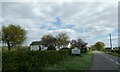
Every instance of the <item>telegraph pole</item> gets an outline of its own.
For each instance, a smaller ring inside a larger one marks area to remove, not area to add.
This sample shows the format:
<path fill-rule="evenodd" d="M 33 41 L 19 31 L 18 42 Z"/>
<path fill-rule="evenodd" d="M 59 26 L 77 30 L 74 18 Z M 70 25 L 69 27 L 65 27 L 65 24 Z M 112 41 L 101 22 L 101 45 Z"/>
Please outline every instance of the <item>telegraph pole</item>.
<path fill-rule="evenodd" d="M 110 45 L 111 49 L 113 49 L 112 46 L 111 34 L 109 34 L 110 38 Z"/>

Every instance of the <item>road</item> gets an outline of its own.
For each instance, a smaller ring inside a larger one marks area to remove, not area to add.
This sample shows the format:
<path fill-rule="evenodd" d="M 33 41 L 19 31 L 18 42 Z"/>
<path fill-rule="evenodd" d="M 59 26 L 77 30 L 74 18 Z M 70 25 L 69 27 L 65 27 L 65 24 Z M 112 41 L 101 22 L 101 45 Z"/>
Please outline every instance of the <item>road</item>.
<path fill-rule="evenodd" d="M 93 54 L 94 52 L 93 56 L 93 60 L 91 65 L 90 70 L 119 70 L 120 68 L 120 58 L 106 54 L 103 53 L 98 51 L 94 51 Z"/>

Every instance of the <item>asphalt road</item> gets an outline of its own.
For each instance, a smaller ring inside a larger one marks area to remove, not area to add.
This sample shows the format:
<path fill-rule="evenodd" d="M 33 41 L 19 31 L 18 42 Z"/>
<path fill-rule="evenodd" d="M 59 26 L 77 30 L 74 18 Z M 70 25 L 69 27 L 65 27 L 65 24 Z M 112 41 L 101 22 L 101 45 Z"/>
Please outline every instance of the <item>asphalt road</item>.
<path fill-rule="evenodd" d="M 97 51 L 92 52 L 94 53 L 93 58 L 93 60 L 91 65 L 90 70 L 119 70 L 120 68 L 120 58 L 114 56 L 108 55 L 110 54 L 105 54 L 101 52 Z"/>

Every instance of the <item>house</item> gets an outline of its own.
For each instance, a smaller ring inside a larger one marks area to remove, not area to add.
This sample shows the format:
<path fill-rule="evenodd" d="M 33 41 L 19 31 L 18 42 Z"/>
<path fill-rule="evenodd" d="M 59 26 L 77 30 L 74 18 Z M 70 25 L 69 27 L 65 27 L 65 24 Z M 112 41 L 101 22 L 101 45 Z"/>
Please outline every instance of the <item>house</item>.
<path fill-rule="evenodd" d="M 41 41 L 40 41 L 33 41 L 30 45 L 30 50 L 47 50 L 48 48 L 49 47 L 45 47 L 44 44 L 43 46 Z M 59 49 L 66 48 L 67 47 L 67 43 L 69 43 L 69 41 L 67 41 L 66 45 L 62 45 L 58 46 L 59 45 L 52 45 L 55 46 L 56 50 L 61 50 Z M 48 44 L 48 46 L 49 46 L 49 45 Z"/>
<path fill-rule="evenodd" d="M 41 42 L 39 41 L 33 41 L 30 45 L 30 50 L 41 50 Z"/>
<path fill-rule="evenodd" d="M 44 47 L 41 42 L 42 41 L 33 41 L 30 45 L 30 50 L 47 50 L 47 47 Z"/>
<path fill-rule="evenodd" d="M 59 50 L 63 48 L 70 48 L 77 43 L 81 45 L 80 46 L 81 48 L 85 48 L 87 44 L 86 42 L 85 42 L 81 39 L 79 39 L 76 43 L 76 40 L 68 41 L 67 41 L 66 45 L 62 45 L 58 46 L 59 45 L 54 45 L 57 51 L 58 50 Z M 47 50 L 48 47 L 43 46 L 41 41 L 33 41 L 30 45 L 30 50 Z M 68 45 L 67 46 L 67 44 L 68 44 Z"/>

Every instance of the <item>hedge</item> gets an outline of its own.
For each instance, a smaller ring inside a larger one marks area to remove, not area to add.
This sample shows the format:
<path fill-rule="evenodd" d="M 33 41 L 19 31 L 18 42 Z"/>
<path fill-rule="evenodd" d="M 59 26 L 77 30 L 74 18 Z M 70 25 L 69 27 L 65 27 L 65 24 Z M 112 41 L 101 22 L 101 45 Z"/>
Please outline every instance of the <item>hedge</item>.
<path fill-rule="evenodd" d="M 27 71 L 25 72 L 36 70 L 42 70 L 42 67 L 44 67 L 49 64 L 53 64 L 58 62 L 62 60 L 62 59 L 67 57 L 69 54 L 69 50 L 66 50 L 62 51 L 64 50 L 58 51 L 54 51 L 51 50 L 47 51 L 3 51 L 2 54 L 2 59 L 3 63 L 2 61 L 3 66 L 2 67 L 3 71 L 10 70 L 16 70 L 16 72 L 19 71 Z"/>

